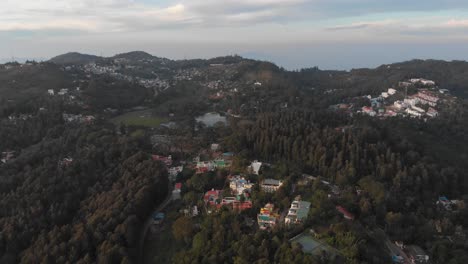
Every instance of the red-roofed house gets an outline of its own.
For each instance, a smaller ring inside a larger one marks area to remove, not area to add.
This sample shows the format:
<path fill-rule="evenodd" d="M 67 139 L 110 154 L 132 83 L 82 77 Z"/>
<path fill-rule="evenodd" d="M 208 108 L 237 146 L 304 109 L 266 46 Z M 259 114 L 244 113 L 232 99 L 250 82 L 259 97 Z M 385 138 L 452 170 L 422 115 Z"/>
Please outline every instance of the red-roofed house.
<path fill-rule="evenodd" d="M 336 208 L 339 212 L 343 214 L 344 218 L 350 220 L 354 220 L 354 215 L 345 209 L 344 207 L 340 206 L 336 206 Z"/>
<path fill-rule="evenodd" d="M 213 189 L 205 193 L 204 198 L 204 200 L 205 204 L 214 205 L 222 204 L 221 203 L 221 199 L 220 201 L 222 191 L 221 190 L 217 190 Z"/>
<path fill-rule="evenodd" d="M 172 164 L 172 157 L 170 154 L 168 157 L 157 155 L 152 155 L 152 159 L 155 161 L 159 161 L 163 162 L 166 166 L 171 166 Z"/>

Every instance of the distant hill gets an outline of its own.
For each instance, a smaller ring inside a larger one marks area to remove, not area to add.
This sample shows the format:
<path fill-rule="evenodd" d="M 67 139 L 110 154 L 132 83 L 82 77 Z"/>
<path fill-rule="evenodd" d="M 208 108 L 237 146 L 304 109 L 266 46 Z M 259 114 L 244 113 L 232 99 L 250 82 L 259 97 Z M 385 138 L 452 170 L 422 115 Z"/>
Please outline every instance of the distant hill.
<path fill-rule="evenodd" d="M 72 64 L 85 64 L 93 62 L 101 58 L 101 57 L 93 55 L 83 54 L 75 52 L 72 52 L 57 56 L 51 59 L 50 58 L 50 62 L 61 65 Z"/>
<path fill-rule="evenodd" d="M 133 52 L 124 53 L 115 55 L 113 58 L 120 58 L 132 60 L 152 59 L 156 58 L 152 55 L 146 52 L 140 51 L 131 51 Z"/>

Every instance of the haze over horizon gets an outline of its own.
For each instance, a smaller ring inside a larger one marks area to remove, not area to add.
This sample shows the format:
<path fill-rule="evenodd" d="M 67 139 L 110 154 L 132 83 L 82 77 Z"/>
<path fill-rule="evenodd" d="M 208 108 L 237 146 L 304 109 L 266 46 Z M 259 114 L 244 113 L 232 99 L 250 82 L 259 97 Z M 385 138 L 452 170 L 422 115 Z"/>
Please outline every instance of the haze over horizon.
<path fill-rule="evenodd" d="M 454 0 L 443 1 L 429 0 L 422 4 L 398 0 L 394 1 L 346 0 L 228 0 L 224 1 L 204 0 L 157 1 L 153 0 L 105 0 L 101 1 L 79 0 L 54 1 L 50 0 L 26 0 L 20 1 L 7 0 L 0 5 L 0 58 L 48 58 L 71 51 L 106 56 L 136 50 L 143 50 L 156 56 L 176 59 L 207 58 L 235 54 L 251 58 L 271 61 L 288 69 L 318 66 L 322 69 L 345 69 L 369 67 L 412 59 L 468 60 L 468 3 Z"/>

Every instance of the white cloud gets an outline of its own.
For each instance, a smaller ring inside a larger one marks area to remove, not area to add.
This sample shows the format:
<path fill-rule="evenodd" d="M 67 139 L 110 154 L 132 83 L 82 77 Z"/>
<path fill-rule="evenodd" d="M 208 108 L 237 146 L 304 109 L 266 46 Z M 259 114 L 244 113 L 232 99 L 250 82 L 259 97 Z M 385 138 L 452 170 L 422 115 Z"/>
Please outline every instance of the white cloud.
<path fill-rule="evenodd" d="M 33 31 L 44 30 L 65 29 L 96 32 L 106 32 L 143 30 L 172 27 L 179 27 L 199 25 L 208 26 L 230 26 L 230 23 L 235 23 L 270 22 L 286 13 L 288 8 L 306 2 L 303 0 L 196 0 L 177 2 L 164 6 L 157 6 L 153 4 L 143 3 L 131 0 L 36 0 L 8 0 L 0 5 L 0 31 L 29 30 Z"/>

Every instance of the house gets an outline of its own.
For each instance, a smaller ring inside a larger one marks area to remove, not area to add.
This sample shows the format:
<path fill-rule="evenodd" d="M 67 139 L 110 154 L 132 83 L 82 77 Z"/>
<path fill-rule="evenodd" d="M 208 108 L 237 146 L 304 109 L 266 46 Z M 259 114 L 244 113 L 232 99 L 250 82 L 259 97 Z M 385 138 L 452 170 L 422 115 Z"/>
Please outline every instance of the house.
<path fill-rule="evenodd" d="M 171 180 L 175 180 L 178 174 L 182 172 L 184 167 L 185 166 L 178 166 L 174 167 L 170 167 L 168 170 L 169 176 Z"/>
<path fill-rule="evenodd" d="M 60 89 L 60 92 L 59 90 L 58 95 L 63 96 L 67 94 L 68 93 L 68 89 L 62 88 L 64 89 Z"/>
<path fill-rule="evenodd" d="M 439 89 L 439 93 L 444 94 L 446 94 L 450 92 L 448 89 Z"/>
<path fill-rule="evenodd" d="M 299 186 L 305 186 L 312 182 L 313 181 L 314 181 L 318 178 L 311 175 L 306 174 L 302 174 L 301 180 L 300 178 L 297 182 L 298 187 Z"/>
<path fill-rule="evenodd" d="M 390 97 L 389 96 L 388 92 L 382 92 L 381 95 L 381 97 L 386 98 Z"/>
<path fill-rule="evenodd" d="M 159 213 L 155 213 L 152 215 L 153 223 L 153 224 L 158 225 L 162 224 L 164 220 L 165 216 L 165 214 L 160 212 Z"/>
<path fill-rule="evenodd" d="M 439 111 L 438 113 L 434 108 L 430 107 L 429 108 L 427 111 L 426 115 L 428 115 L 430 117 L 437 117 L 439 115 Z"/>
<path fill-rule="evenodd" d="M 401 87 L 408 87 L 412 85 L 412 83 L 410 82 L 399 82 L 398 86 Z"/>
<path fill-rule="evenodd" d="M 287 225 L 294 224 L 298 224 L 302 223 L 307 219 L 310 208 L 311 202 L 301 201 L 301 199 L 299 195 L 291 204 L 290 208 L 286 217 L 285 218 L 285 224 Z"/>
<path fill-rule="evenodd" d="M 412 106 L 416 105 L 418 101 L 416 101 L 418 100 L 412 97 L 409 97 L 404 99 L 404 103 L 410 106 Z"/>
<path fill-rule="evenodd" d="M 176 200 L 181 199 L 181 193 L 182 183 L 176 183 L 172 192 L 172 200 Z"/>
<path fill-rule="evenodd" d="M 48 89 L 47 93 L 48 91 L 48 95 L 49 95 L 53 96 L 55 93 L 56 92 L 52 89 Z"/>
<path fill-rule="evenodd" d="M 396 90 L 392 88 L 389 88 L 387 92 L 389 95 L 394 95 L 396 92 Z"/>
<path fill-rule="evenodd" d="M 211 145 L 211 151 L 218 151 L 218 150 L 220 146 L 219 144 L 214 143 L 212 144 Z"/>
<path fill-rule="evenodd" d="M 373 109 L 372 107 L 365 106 L 363 107 L 362 108 L 362 112 L 370 116 L 375 116 L 376 114 L 376 113 Z"/>
<path fill-rule="evenodd" d="M 436 106 L 439 100 L 439 98 L 428 91 L 426 90 L 422 90 L 418 92 L 418 93 L 415 97 L 418 103 L 425 104 L 427 104 L 433 107 Z"/>
<path fill-rule="evenodd" d="M 232 160 L 234 156 L 234 153 L 232 152 L 226 152 L 222 154 L 223 158 L 226 160 Z"/>
<path fill-rule="evenodd" d="M 229 180 L 230 182 L 230 184 L 229 184 L 232 194 L 237 195 L 238 195 L 242 194 L 246 192 L 250 192 L 254 184 L 247 180 L 245 178 L 238 175 L 234 176 L 231 176 Z"/>
<path fill-rule="evenodd" d="M 221 190 L 217 190 L 213 189 L 205 193 L 204 197 L 204 201 L 206 205 L 215 206 L 221 204 L 221 198 L 222 192 Z"/>
<path fill-rule="evenodd" d="M 238 200 L 231 203 L 232 207 L 233 210 L 237 210 L 240 211 L 252 208 L 252 202 L 251 200 L 243 201 L 243 202 Z"/>
<path fill-rule="evenodd" d="M 262 83 L 257 81 L 257 82 L 254 83 L 255 86 L 262 86 Z"/>
<path fill-rule="evenodd" d="M 434 86 L 435 84 L 435 82 L 434 81 L 421 78 L 415 78 L 408 80 L 413 84 L 419 83 L 427 86 Z"/>
<path fill-rule="evenodd" d="M 340 206 L 336 206 L 336 209 L 342 214 L 345 219 L 350 220 L 354 220 L 354 215 L 345 209 L 344 207 Z"/>
<path fill-rule="evenodd" d="M 172 160 L 172 156 L 170 155 L 166 157 L 165 156 L 157 155 L 152 155 L 152 159 L 155 161 L 159 161 L 163 162 L 166 166 L 171 166 L 173 161 Z"/>
<path fill-rule="evenodd" d="M 59 162 L 59 167 L 67 167 L 71 165 L 73 161 L 73 158 L 67 157 L 69 158 L 65 158 L 60 161 Z"/>
<path fill-rule="evenodd" d="M 422 114 L 420 112 L 415 110 L 411 108 L 408 108 L 404 111 L 407 113 L 411 116 L 416 117 L 421 117 Z"/>
<path fill-rule="evenodd" d="M 214 163 L 211 161 L 199 161 L 196 166 L 197 170 L 197 173 L 204 173 L 209 171 L 213 171 L 216 167 Z"/>
<path fill-rule="evenodd" d="M 224 161 L 226 160 L 220 159 L 216 159 L 218 160 L 214 160 L 212 163 L 214 167 L 214 168 L 219 169 L 226 168 L 227 166 L 226 162 Z"/>
<path fill-rule="evenodd" d="M 14 158 L 14 152 L 8 151 L 6 152 L 2 152 L 1 160 L 0 160 L 2 163 L 6 163 L 10 161 L 10 160 Z"/>
<path fill-rule="evenodd" d="M 199 212 L 198 208 L 195 204 L 195 206 L 189 206 L 185 209 L 181 209 L 179 212 L 183 214 L 188 217 L 194 217 L 198 216 Z"/>
<path fill-rule="evenodd" d="M 385 115 L 386 116 L 393 117 L 397 116 L 397 113 L 395 111 L 387 109 Z"/>
<path fill-rule="evenodd" d="M 87 125 L 92 124 L 93 124 L 95 120 L 95 117 L 90 115 L 86 116 L 85 116 L 81 118 L 80 122 L 82 123 L 89 124 Z"/>
<path fill-rule="evenodd" d="M 273 204 L 269 203 L 262 208 L 261 208 L 260 212 L 257 216 L 257 221 L 260 228 L 260 229 L 264 230 L 272 228 L 277 224 L 279 217 L 279 216 L 275 210 Z"/>
<path fill-rule="evenodd" d="M 452 209 L 452 206 L 453 204 L 451 200 L 450 200 L 445 196 L 440 196 L 437 202 L 435 203 L 442 206 L 444 206 L 442 207 L 449 211 L 453 210 Z"/>
<path fill-rule="evenodd" d="M 283 184 L 283 182 L 279 180 L 271 179 L 265 179 L 261 184 L 260 186 L 262 191 L 269 193 L 272 193 L 277 191 Z"/>
<path fill-rule="evenodd" d="M 258 175 L 259 175 L 260 170 L 263 164 L 261 163 L 263 162 L 259 162 L 256 160 L 254 161 L 253 161 L 249 167 L 249 172 L 250 170 L 253 174 Z"/>
<path fill-rule="evenodd" d="M 411 262 L 411 264 L 417 264 L 428 263 L 429 261 L 429 257 L 423 249 L 418 246 L 415 245 L 405 246 L 405 252 L 409 258 Z"/>

